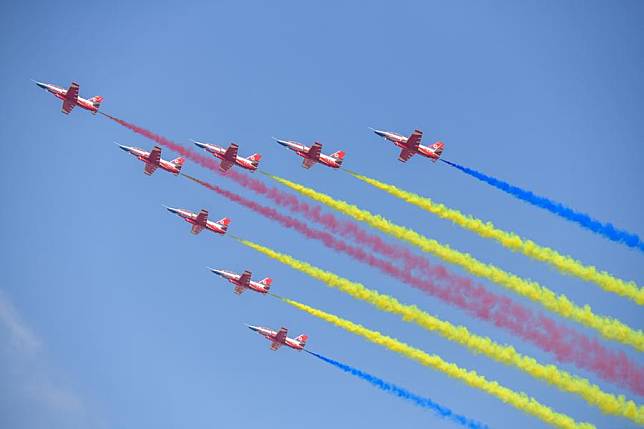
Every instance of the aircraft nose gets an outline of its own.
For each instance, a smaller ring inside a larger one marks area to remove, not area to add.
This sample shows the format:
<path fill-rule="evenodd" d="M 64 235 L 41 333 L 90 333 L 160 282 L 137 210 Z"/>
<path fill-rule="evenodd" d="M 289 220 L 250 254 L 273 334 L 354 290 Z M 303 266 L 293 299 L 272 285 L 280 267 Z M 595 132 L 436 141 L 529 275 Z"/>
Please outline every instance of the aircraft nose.
<path fill-rule="evenodd" d="M 223 276 L 223 272 L 220 270 L 208 267 L 209 270 L 213 273 L 220 276 Z"/>
<path fill-rule="evenodd" d="M 260 329 L 257 327 L 252 325 L 248 325 L 248 323 L 246 326 L 253 331 L 257 332 Z"/>
<path fill-rule="evenodd" d="M 36 81 L 34 81 L 38 87 L 42 88 L 43 89 L 47 89 L 47 84 Z"/>
<path fill-rule="evenodd" d="M 275 141 L 279 144 L 286 147 L 289 147 L 289 142 L 287 142 L 287 141 L 275 138 Z"/>
<path fill-rule="evenodd" d="M 131 148 L 127 146 L 121 145 L 117 143 L 118 146 L 123 150 L 127 152 L 130 152 Z"/>
<path fill-rule="evenodd" d="M 175 208 L 169 207 L 164 205 L 163 207 L 164 207 L 169 211 L 172 213 L 177 214 L 178 214 L 179 210 Z"/>
<path fill-rule="evenodd" d="M 378 130 L 371 128 L 372 131 L 377 135 L 381 137 L 385 137 L 385 132 L 383 131 Z"/>
<path fill-rule="evenodd" d="M 204 143 L 203 143 L 196 141 L 193 140 L 193 143 L 197 146 L 204 149 L 208 146 Z"/>

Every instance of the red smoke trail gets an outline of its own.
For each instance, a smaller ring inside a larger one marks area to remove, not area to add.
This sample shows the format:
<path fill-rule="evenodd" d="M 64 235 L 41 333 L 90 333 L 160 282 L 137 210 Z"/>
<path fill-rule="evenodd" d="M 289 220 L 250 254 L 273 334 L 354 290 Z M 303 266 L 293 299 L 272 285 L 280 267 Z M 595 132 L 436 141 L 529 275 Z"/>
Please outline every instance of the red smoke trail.
<path fill-rule="evenodd" d="M 641 395 L 644 393 L 644 368 L 639 368 L 622 352 L 613 352 L 604 348 L 599 342 L 590 339 L 572 329 L 559 325 L 553 320 L 539 313 L 535 313 L 506 297 L 493 294 L 480 285 L 473 284 L 469 280 L 451 276 L 454 281 L 442 287 L 428 279 L 416 277 L 407 269 L 402 269 L 389 262 L 364 251 L 362 247 L 356 247 L 337 239 L 335 235 L 328 232 L 311 228 L 305 223 L 229 191 L 187 175 L 183 174 L 187 178 L 237 203 L 302 234 L 309 238 L 321 241 L 325 246 L 348 255 L 412 286 L 439 298 L 464 310 L 476 317 L 494 323 L 497 327 L 501 327 L 555 355 L 558 362 L 571 362 L 577 366 L 595 372 L 603 378 L 629 389 Z"/>
<path fill-rule="evenodd" d="M 329 213 L 323 213 L 320 206 L 313 206 L 279 189 L 267 186 L 262 182 L 230 169 L 224 176 L 252 191 L 268 198 L 291 211 L 299 213 L 322 225 L 335 236 L 348 237 L 386 257 L 400 261 L 404 264 L 405 270 L 399 271 L 401 280 L 425 290 L 481 319 L 489 321 L 554 354 L 559 362 L 569 362 L 578 367 L 593 371 L 603 378 L 644 396 L 644 368 L 640 368 L 621 351 L 611 351 L 598 342 L 564 326 L 541 314 L 537 314 L 506 297 L 494 294 L 467 278 L 451 274 L 444 267 L 432 265 L 428 260 L 412 253 L 406 248 L 384 242 L 380 237 L 367 232 L 352 221 L 341 220 Z M 127 128 L 166 147 L 207 168 L 222 175 L 217 160 L 201 155 L 151 131 L 103 113 L 107 117 Z M 360 249 L 352 247 L 345 252 L 357 258 L 363 253 L 367 264 L 371 260 L 375 267 L 390 272 L 376 263 L 377 258 L 365 253 Z M 221 194 L 223 195 L 252 209 L 257 204 L 232 193 Z M 429 278 L 425 281 L 417 279 L 408 272 L 413 269 L 421 270 Z M 219 193 L 221 188 L 199 181 L 197 182 Z M 333 248 L 340 251 L 349 245 L 342 243 Z M 430 279 L 443 283 L 446 287 L 440 287 L 435 283 L 430 283 Z M 398 269 L 387 262 L 394 271 Z M 326 244 L 328 239 L 319 238 Z"/>
<path fill-rule="evenodd" d="M 366 232 L 353 222 L 349 221 L 341 221 L 331 214 L 323 214 L 320 206 L 313 206 L 300 200 L 294 196 L 276 188 L 267 186 L 263 182 L 232 170 L 223 174 L 219 168 L 219 162 L 211 157 L 204 156 L 177 143 L 163 136 L 105 113 L 98 112 L 132 131 L 174 151 L 202 166 L 220 174 L 257 193 L 263 195 L 289 210 L 301 213 L 341 235 L 349 235 L 357 241 L 367 245 L 379 253 L 402 261 L 408 269 L 416 268 L 431 271 L 435 275 L 441 277 L 448 277 L 448 273 L 442 266 L 432 267 L 427 260 L 412 253 L 404 247 L 387 244 L 379 237 Z"/>

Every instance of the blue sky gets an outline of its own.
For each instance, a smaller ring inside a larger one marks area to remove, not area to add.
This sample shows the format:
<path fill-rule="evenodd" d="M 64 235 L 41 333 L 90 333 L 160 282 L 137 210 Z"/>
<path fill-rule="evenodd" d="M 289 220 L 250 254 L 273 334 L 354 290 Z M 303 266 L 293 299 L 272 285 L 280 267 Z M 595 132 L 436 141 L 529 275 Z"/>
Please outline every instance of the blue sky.
<path fill-rule="evenodd" d="M 519 185 L 642 235 L 644 109 L 643 6 L 640 2 L 356 2 L 75 2 L 10 2 L 2 5 L 0 43 L 5 101 L 0 106 L 3 152 L 1 225 L 3 279 L 0 295 L 0 426 L 16 428 L 225 427 L 298 427 L 397 426 L 454 427 L 423 410 L 389 396 L 306 355 L 286 350 L 271 353 L 266 342 L 242 325 L 288 326 L 292 334 L 307 332 L 311 349 L 389 380 L 493 427 L 545 427 L 541 422 L 463 384 L 300 313 L 268 297 L 232 294 L 229 285 L 204 269 L 211 266 L 273 277 L 275 292 L 361 322 L 533 396 L 576 419 L 605 427 L 635 427 L 624 419 L 607 417 L 581 400 L 349 298 L 241 246 L 229 238 L 205 234 L 191 236 L 188 225 L 164 210 L 160 204 L 209 210 L 213 217 L 231 216 L 231 232 L 288 253 L 392 295 L 550 363 L 551 358 L 530 345 L 280 227 L 186 181 L 161 172 L 146 178 L 142 164 L 118 149 L 112 142 L 151 148 L 152 143 L 104 119 L 77 109 L 67 117 L 61 114 L 59 102 L 33 85 L 29 78 L 65 85 L 78 80 L 82 96 L 104 95 L 103 110 L 187 144 L 191 138 L 219 144 L 238 142 L 241 154 L 263 153 L 262 168 L 357 204 L 510 271 L 534 279 L 582 304 L 642 329 L 644 320 L 636 305 L 515 254 L 364 185 L 342 172 L 323 168 L 301 169 L 300 160 L 270 139 L 274 136 L 308 143 L 318 139 L 328 152 L 344 148 L 346 167 L 430 197 L 642 284 L 642 253 L 608 241 L 480 183 L 447 166 L 417 157 L 401 165 L 395 148 L 369 132 L 368 126 L 406 133 L 420 127 L 427 143 L 439 138 L 446 143 L 445 157 Z M 247 195 L 245 191 L 189 162 L 184 171 Z M 612 392 L 627 393 L 588 374 L 569 368 Z M 640 360 L 629 348 L 606 343 Z M 484 282 L 490 289 L 507 294 L 496 285 Z"/>

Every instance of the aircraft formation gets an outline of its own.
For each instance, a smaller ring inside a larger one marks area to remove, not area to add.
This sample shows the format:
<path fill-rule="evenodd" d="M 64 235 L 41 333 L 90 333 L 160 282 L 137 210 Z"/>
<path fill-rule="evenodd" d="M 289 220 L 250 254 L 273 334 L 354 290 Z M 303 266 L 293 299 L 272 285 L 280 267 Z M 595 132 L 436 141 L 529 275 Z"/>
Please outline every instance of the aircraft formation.
<path fill-rule="evenodd" d="M 570 363 L 639 394 L 644 394 L 644 370 L 624 356 L 613 356 L 612 351 L 574 331 L 564 335 L 565 328 L 554 320 L 530 315 L 532 311 L 503 296 L 485 292 L 467 278 L 449 272 L 444 268 L 370 235 L 353 223 L 349 229 L 331 214 L 320 215 L 319 210 L 275 188 L 270 189 L 249 175 L 259 169 L 262 154 L 240 155 L 236 142 L 226 146 L 191 140 L 205 155 L 199 154 L 154 133 L 100 111 L 103 97 L 81 98 L 79 84 L 74 82 L 66 89 L 48 83 L 34 82 L 62 101 L 62 113 L 68 114 L 77 106 L 94 114 L 99 113 L 157 143 L 151 150 L 118 144 L 119 148 L 142 161 L 144 174 L 152 176 L 159 168 L 175 176 L 183 176 L 223 196 L 352 258 L 379 269 L 384 273 L 510 332 L 552 354 L 559 363 Z M 239 242 L 331 286 L 388 312 L 398 314 L 407 322 L 414 323 L 505 364 L 514 366 L 567 392 L 575 393 L 607 414 L 618 415 L 644 425 L 644 408 L 625 398 L 604 392 L 587 380 L 518 353 L 514 348 L 474 334 L 464 327 L 440 320 L 414 305 L 404 305 L 395 298 L 260 245 L 232 236 Z M 478 277 L 485 278 L 541 305 L 548 310 L 595 330 L 605 338 L 644 350 L 644 334 L 615 319 L 595 314 L 588 306 L 584 308 L 538 284 L 475 258 L 366 210 L 282 178 L 260 172 L 295 192 L 461 268 Z M 553 266 L 562 272 L 596 284 L 603 289 L 644 305 L 643 288 L 529 240 L 422 196 L 342 168 L 345 157 L 344 149 L 327 154 L 318 140 L 309 146 L 297 141 L 275 138 L 275 142 L 302 157 L 302 168 L 309 169 L 316 164 L 345 171 L 361 181 L 483 237 L 495 240 L 507 248 Z M 594 427 L 557 412 L 522 392 L 517 392 L 462 368 L 378 332 L 306 305 L 273 294 L 271 276 L 255 281 L 249 268 L 240 273 L 218 268 L 207 268 L 233 285 L 232 292 L 239 295 L 247 292 L 273 296 L 299 309 L 402 355 L 458 379 L 556 427 L 588 429 Z M 443 159 L 445 144 L 439 140 L 428 146 L 422 144 L 423 132 L 417 128 L 409 135 L 370 128 L 377 135 L 398 148 L 398 160 L 404 164 L 416 155 L 446 164 L 531 204 L 545 209 L 609 239 L 644 251 L 643 241 L 635 234 L 602 224 L 589 216 L 485 174 Z M 306 349 L 308 337 L 305 333 L 291 339 L 285 326 L 275 329 L 253 325 L 245 326 L 267 339 L 273 352 L 283 347 L 306 352 L 387 392 L 411 401 L 465 427 L 483 429 L 485 425 L 454 413 L 442 406 L 369 374 Z M 210 169 L 294 212 L 303 214 L 325 227 L 325 231 L 315 230 L 305 223 L 181 172 L 187 159 Z M 225 216 L 216 221 L 210 220 L 208 209 L 192 210 L 163 206 L 190 224 L 192 234 L 199 234 L 204 230 L 220 235 L 226 235 L 232 219 Z M 449 293 L 440 292 L 432 282 L 435 275 L 448 285 Z M 182 155 L 171 160 L 162 159 L 162 146 Z M 346 233 L 362 247 L 354 247 L 335 238 Z M 507 315 L 524 317 L 507 324 Z M 413 268 L 422 273 L 422 278 L 410 273 Z M 406 268 L 400 272 L 391 259 Z M 566 357 L 571 349 L 575 350 L 574 358 Z M 538 319 L 543 322 L 536 327 L 532 321 Z"/>
<path fill-rule="evenodd" d="M 393 132 L 372 129 L 374 133 L 393 143 L 402 150 L 398 159 L 402 162 L 406 162 L 416 153 L 434 160 L 439 160 L 444 148 L 443 142 L 437 142 L 429 147 L 421 145 L 422 131 L 416 129 L 408 138 Z M 257 170 L 262 156 L 258 152 L 244 158 L 238 154 L 239 146 L 233 142 L 226 148 L 218 145 L 193 140 L 194 145 L 220 160 L 220 170 L 225 173 L 234 166 L 253 172 Z M 346 151 L 340 150 L 328 155 L 322 153 L 322 144 L 316 141 L 310 147 L 295 141 L 273 138 L 277 143 L 289 149 L 303 158 L 302 167 L 308 170 L 317 163 L 337 170 L 342 166 Z M 103 96 L 96 96 L 86 99 L 79 96 L 80 85 L 73 81 L 67 90 L 53 84 L 34 81 L 38 87 L 46 90 L 62 101 L 62 113 L 69 114 L 76 105 L 95 114 L 99 111 Z M 144 173 L 151 176 L 159 168 L 176 176 L 180 174 L 185 161 L 185 157 L 178 157 L 170 161 L 161 158 L 162 148 L 156 145 L 149 151 L 136 147 L 125 146 L 117 143 L 120 148 L 144 163 Z M 231 222 L 230 218 L 224 217 L 215 222 L 208 219 L 208 212 L 205 208 L 196 213 L 186 209 L 164 206 L 170 212 L 182 218 L 191 225 L 191 233 L 196 235 L 205 229 L 218 234 L 225 234 Z M 209 268 L 212 272 L 226 279 L 235 285 L 234 292 L 239 295 L 247 290 L 263 294 L 269 293 L 272 280 L 268 277 L 258 282 L 251 281 L 251 272 L 247 270 L 240 275 L 223 270 Z M 293 339 L 287 337 L 287 328 L 283 327 L 276 331 L 261 327 L 246 325 L 252 330 L 262 335 L 271 342 L 271 350 L 276 350 L 285 345 L 295 350 L 303 350 L 309 336 L 303 334 Z"/>

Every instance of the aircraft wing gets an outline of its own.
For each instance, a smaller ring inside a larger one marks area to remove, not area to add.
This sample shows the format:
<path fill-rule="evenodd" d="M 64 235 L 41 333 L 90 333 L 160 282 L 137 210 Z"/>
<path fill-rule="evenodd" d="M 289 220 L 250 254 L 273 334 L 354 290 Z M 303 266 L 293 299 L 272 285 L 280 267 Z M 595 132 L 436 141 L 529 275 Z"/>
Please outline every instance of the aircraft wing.
<path fill-rule="evenodd" d="M 274 341 L 277 342 L 281 343 L 285 342 L 285 340 L 287 336 L 287 329 L 283 327 L 277 332 L 277 333 Z"/>
<path fill-rule="evenodd" d="M 224 171 L 225 172 L 229 170 L 234 164 L 234 162 L 226 159 L 223 159 L 220 164 L 220 170 Z"/>
<path fill-rule="evenodd" d="M 245 287 L 237 285 L 234 289 L 234 293 L 238 295 L 241 295 L 246 289 Z"/>
<path fill-rule="evenodd" d="M 406 162 L 408 160 L 415 154 L 415 150 L 403 149 L 400 154 L 398 159 L 402 162 Z"/>
<path fill-rule="evenodd" d="M 315 142 L 308 150 L 307 153 L 308 157 L 317 161 L 320 157 L 322 145 L 318 142 Z"/>
<path fill-rule="evenodd" d="M 251 272 L 246 270 L 246 271 L 243 272 L 238 281 L 240 285 L 244 286 L 245 287 L 249 287 L 250 285 L 251 276 Z"/>
<path fill-rule="evenodd" d="M 271 344 L 271 350 L 275 351 L 279 349 L 282 345 L 281 343 L 273 342 Z"/>
<path fill-rule="evenodd" d="M 238 145 L 234 143 L 231 143 L 229 147 L 227 149 L 224 155 L 224 159 L 231 161 L 235 161 L 237 157 L 238 153 Z"/>
<path fill-rule="evenodd" d="M 421 141 L 422 137 L 422 131 L 418 130 L 415 130 L 410 136 L 407 140 L 406 145 L 408 149 L 416 149 L 419 145 Z"/>
<path fill-rule="evenodd" d="M 194 224 L 193 223 L 191 232 L 196 235 L 200 233 L 204 228 L 204 226 L 196 224 Z"/>
<path fill-rule="evenodd" d="M 67 100 L 64 100 L 63 103 L 62 108 L 62 112 L 66 114 L 68 114 L 72 111 L 76 104 L 75 102 Z"/>
<path fill-rule="evenodd" d="M 144 173 L 147 175 L 151 175 L 157 170 L 158 166 L 158 164 L 154 164 L 148 163 L 146 161 L 144 169 Z"/>
<path fill-rule="evenodd" d="M 63 101 L 62 110 L 63 113 L 68 114 L 72 111 L 76 104 L 78 99 L 79 91 L 79 86 L 77 82 L 72 82 L 66 93 L 65 100 Z"/>
<path fill-rule="evenodd" d="M 149 154 L 148 157 L 148 161 L 151 163 L 156 164 L 158 165 L 160 161 L 161 157 L 161 149 L 159 146 L 155 146 Z"/>
<path fill-rule="evenodd" d="M 152 151 L 148 154 L 147 161 L 145 164 L 144 172 L 148 175 L 152 175 L 156 170 L 160 163 L 161 151 L 160 147 L 155 146 Z"/>
<path fill-rule="evenodd" d="M 304 158 L 303 162 L 302 167 L 308 169 L 312 167 L 317 161 L 309 158 Z"/>
<path fill-rule="evenodd" d="M 72 82 L 69 88 L 66 93 L 66 99 L 74 103 L 74 104 L 77 102 L 79 94 L 79 87 L 78 83 L 74 82 Z"/>
<path fill-rule="evenodd" d="M 204 209 L 202 209 L 198 214 L 195 220 L 196 224 L 201 225 L 205 225 L 207 221 L 208 217 L 208 211 Z"/>

